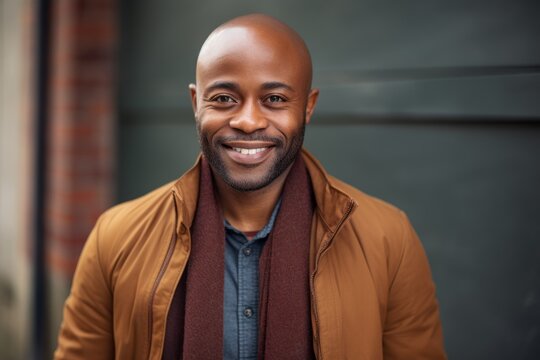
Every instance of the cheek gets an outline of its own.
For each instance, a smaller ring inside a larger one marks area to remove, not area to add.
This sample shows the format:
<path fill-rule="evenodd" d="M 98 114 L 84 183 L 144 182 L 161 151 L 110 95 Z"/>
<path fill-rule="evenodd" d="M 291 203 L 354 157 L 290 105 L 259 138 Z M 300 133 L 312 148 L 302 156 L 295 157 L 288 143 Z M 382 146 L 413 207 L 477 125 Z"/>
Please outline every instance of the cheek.
<path fill-rule="evenodd" d="M 303 112 L 298 111 L 296 112 L 287 114 L 287 116 L 276 118 L 275 124 L 277 129 L 284 134 L 288 138 L 297 134 L 303 126 L 305 117 Z"/>
<path fill-rule="evenodd" d="M 226 121 L 224 121 L 221 117 L 204 112 L 200 112 L 197 121 L 197 126 L 200 133 L 207 137 L 211 137 L 217 132 L 224 126 L 226 125 Z"/>

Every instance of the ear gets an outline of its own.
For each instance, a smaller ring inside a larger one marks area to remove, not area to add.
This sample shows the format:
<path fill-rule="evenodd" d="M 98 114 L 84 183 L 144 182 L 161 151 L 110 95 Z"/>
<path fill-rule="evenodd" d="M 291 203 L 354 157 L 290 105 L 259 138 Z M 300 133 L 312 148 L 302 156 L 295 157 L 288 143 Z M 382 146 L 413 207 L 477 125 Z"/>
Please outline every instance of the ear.
<path fill-rule="evenodd" d="M 305 120 L 307 125 L 309 123 L 314 110 L 318 99 L 319 93 L 319 89 L 311 89 L 308 95 L 308 97 L 306 106 L 306 110 L 305 115 L 306 113 L 306 118 Z"/>
<path fill-rule="evenodd" d="M 197 117 L 197 96 L 196 85 L 192 83 L 190 85 L 189 83 L 189 88 L 192 106 L 193 111 L 196 119 Z"/>

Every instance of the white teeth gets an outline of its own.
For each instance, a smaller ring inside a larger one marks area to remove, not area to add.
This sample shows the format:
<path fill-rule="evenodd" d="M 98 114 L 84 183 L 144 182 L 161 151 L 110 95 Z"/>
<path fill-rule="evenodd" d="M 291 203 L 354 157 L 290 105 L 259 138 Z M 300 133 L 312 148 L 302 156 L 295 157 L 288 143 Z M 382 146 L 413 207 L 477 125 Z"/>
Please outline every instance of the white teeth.
<path fill-rule="evenodd" d="M 242 154 L 247 155 L 253 155 L 255 154 L 263 151 L 267 149 L 266 148 L 262 148 L 250 149 L 233 147 L 233 150 Z"/>

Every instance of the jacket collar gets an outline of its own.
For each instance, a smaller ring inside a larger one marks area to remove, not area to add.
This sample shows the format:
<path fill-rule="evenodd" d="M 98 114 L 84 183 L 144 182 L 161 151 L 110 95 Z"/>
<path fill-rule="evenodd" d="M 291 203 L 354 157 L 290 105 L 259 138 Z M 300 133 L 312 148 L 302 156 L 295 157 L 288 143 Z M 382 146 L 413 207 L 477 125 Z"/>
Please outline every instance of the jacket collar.
<path fill-rule="evenodd" d="M 174 197 L 177 214 L 177 218 L 181 219 L 176 223 L 177 230 L 177 234 L 180 233 L 182 228 L 190 229 L 196 211 L 199 191 L 201 159 L 202 155 L 200 153 L 194 165 L 175 182 L 172 190 Z"/>
<path fill-rule="evenodd" d="M 306 150 L 302 148 L 302 155 L 311 178 L 314 194 L 316 201 L 316 211 L 329 232 L 334 233 L 357 205 L 355 201 L 347 193 L 340 182 L 326 172 L 317 159 Z M 184 226 L 190 229 L 197 206 L 199 186 L 201 155 L 199 155 L 193 167 L 186 172 L 183 176 L 176 181 L 173 187 L 176 208 L 180 216 L 181 221 L 177 225 L 177 232 Z"/>
<path fill-rule="evenodd" d="M 303 148 L 302 154 L 309 172 L 316 201 L 317 211 L 324 224 L 331 233 L 335 233 L 343 222 L 352 211 L 356 208 L 357 204 L 353 199 L 346 191 L 341 183 L 332 176 L 328 174 L 316 158 Z"/>

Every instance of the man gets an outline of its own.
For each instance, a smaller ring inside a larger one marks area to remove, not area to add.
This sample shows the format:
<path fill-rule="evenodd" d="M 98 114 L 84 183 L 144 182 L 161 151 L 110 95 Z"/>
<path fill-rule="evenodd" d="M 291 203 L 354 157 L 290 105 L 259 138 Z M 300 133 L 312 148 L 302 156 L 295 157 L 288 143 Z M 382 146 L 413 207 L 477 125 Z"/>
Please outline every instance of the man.
<path fill-rule="evenodd" d="M 116 206 L 101 216 L 90 236 L 79 261 L 70 296 L 66 302 L 56 359 L 313 359 L 445 359 L 437 302 L 428 264 L 421 245 L 405 215 L 392 206 L 371 197 L 328 175 L 311 155 L 301 149 L 305 126 L 311 119 L 319 92 L 311 87 L 311 57 L 301 37 L 286 25 L 266 15 L 248 15 L 231 20 L 216 29 L 203 44 L 196 66 L 196 83 L 189 86 L 202 152 L 197 164 L 178 180 L 135 200 Z"/>

